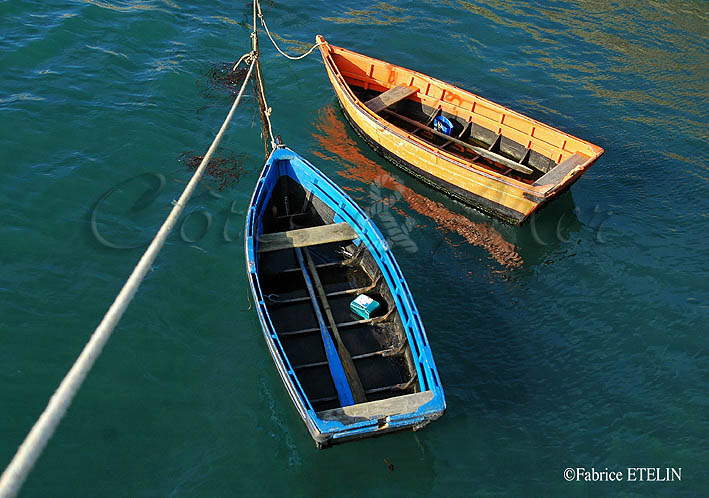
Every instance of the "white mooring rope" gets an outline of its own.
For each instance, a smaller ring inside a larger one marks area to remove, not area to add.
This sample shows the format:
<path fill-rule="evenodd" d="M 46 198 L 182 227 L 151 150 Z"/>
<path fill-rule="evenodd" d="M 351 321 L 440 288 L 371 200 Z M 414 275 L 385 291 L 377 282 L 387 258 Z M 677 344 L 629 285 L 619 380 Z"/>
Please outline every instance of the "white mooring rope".
<path fill-rule="evenodd" d="M 244 92 L 247 83 L 257 62 L 258 54 L 250 53 L 251 63 L 247 74 L 236 99 L 218 133 L 193 176 L 148 248 L 141 258 L 108 311 L 94 332 L 78 358 L 51 398 L 47 406 L 31 430 L 8 466 L 0 477 L 0 498 L 10 498 L 15 497 L 68 408 L 72 400 L 135 294 L 139 286 L 185 207 L 200 180 L 207 165 L 223 136 Z"/>
<path fill-rule="evenodd" d="M 270 32 L 267 26 L 261 10 L 260 2 L 256 2 L 258 9 L 258 16 L 266 32 L 272 43 L 278 52 L 285 57 L 291 60 L 299 60 L 304 58 L 314 51 L 312 50 L 325 43 L 317 43 L 312 46 L 307 52 L 299 56 L 292 56 L 284 52 L 277 44 Z"/>

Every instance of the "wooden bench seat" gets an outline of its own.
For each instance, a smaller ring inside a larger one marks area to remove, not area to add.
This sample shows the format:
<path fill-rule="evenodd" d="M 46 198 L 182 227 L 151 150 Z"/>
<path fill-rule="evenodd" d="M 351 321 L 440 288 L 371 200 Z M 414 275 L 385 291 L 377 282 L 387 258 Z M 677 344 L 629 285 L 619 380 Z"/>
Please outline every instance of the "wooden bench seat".
<path fill-rule="evenodd" d="M 378 113 L 402 100 L 407 98 L 418 91 L 418 88 L 406 85 L 398 85 L 367 101 L 364 105 L 375 113 Z"/>
<path fill-rule="evenodd" d="M 541 177 L 535 181 L 534 186 L 549 185 L 549 184 L 554 185 L 558 184 L 562 179 L 576 167 L 586 162 L 589 158 L 581 154 L 576 153 L 554 167 Z"/>
<path fill-rule="evenodd" d="M 416 393 L 398 396 L 391 398 L 373 401 L 340 408 L 325 410 L 317 413 L 319 418 L 326 421 L 338 421 L 346 425 L 369 420 L 376 419 L 403 414 L 413 413 L 430 401 L 435 397 L 433 391 L 425 391 Z"/>
<path fill-rule="evenodd" d="M 314 227 L 290 230 L 285 232 L 269 233 L 263 234 L 259 237 L 258 252 L 266 252 L 299 247 L 305 247 L 335 242 L 350 241 L 358 237 L 356 233 L 347 222 L 338 223 Z"/>

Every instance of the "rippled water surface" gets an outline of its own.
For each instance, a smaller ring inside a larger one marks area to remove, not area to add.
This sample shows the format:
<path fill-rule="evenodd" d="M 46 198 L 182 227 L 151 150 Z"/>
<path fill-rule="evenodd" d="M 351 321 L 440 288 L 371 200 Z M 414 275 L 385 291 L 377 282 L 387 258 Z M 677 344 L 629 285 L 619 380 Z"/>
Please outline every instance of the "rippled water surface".
<path fill-rule="evenodd" d="M 574 187 L 520 228 L 506 225 L 433 191 L 371 151 L 344 121 L 317 53 L 295 63 L 280 57 L 262 35 L 263 71 L 274 127 L 288 145 L 311 160 L 369 210 L 392 245 L 422 314 L 447 397 L 448 413 L 427 428 L 317 451 L 281 384 L 248 301 L 242 246 L 243 213 L 264 158 L 259 124 L 250 95 L 240 107 L 218 154 L 240 168 L 238 180 L 221 189 L 216 179 L 201 186 L 27 482 L 20 496 L 205 496 L 651 496 L 709 496 L 709 287 L 708 4 L 704 1 L 500 1 L 264 2 L 264 12 L 276 39 L 289 51 L 303 53 L 319 33 L 332 43 L 446 80 L 603 147 L 607 152 Z M 112 301 L 191 174 L 183 155 L 205 153 L 234 95 L 211 79 L 215 69 L 249 51 L 250 7 L 247 2 L 107 1 L 51 2 L 0 0 L 0 145 L 3 163 L 0 202 L 5 227 L 0 236 L 0 466 L 5 466 Z M 563 471 L 568 467 L 627 472 L 627 467 L 681 468 L 680 482 L 566 482 Z"/>

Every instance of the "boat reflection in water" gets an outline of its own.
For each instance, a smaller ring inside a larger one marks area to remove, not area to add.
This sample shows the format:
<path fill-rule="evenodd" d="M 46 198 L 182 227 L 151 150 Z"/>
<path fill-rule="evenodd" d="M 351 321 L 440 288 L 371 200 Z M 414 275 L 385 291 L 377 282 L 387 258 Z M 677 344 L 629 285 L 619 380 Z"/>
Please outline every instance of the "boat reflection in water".
<path fill-rule="evenodd" d="M 399 193 L 412 210 L 431 219 L 439 230 L 458 234 L 471 244 L 485 249 L 495 261 L 508 268 L 516 268 L 522 266 L 523 262 L 514 245 L 504 238 L 502 234 L 491 224 L 473 221 L 463 215 L 453 212 L 442 204 L 416 192 L 400 182 L 377 163 L 362 154 L 359 143 L 352 137 L 333 106 L 327 106 L 320 111 L 313 135 L 323 150 L 330 152 L 331 156 L 313 150 L 313 154 L 324 159 L 335 160 L 347 168 L 337 174 L 370 185 L 375 182 L 383 188 Z"/>

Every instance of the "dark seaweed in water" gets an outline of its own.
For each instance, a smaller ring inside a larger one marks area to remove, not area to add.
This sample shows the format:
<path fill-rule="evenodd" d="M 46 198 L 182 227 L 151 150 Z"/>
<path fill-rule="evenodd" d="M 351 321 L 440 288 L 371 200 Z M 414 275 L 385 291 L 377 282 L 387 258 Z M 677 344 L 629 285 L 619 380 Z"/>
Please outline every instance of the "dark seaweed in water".
<path fill-rule="evenodd" d="M 248 66 L 243 65 L 235 70 L 234 69 L 236 62 L 225 62 L 221 63 L 217 63 L 209 69 L 207 75 L 211 83 L 211 86 L 215 89 L 229 92 L 235 95 L 239 92 L 240 87 L 246 77 L 248 70 Z"/>
<path fill-rule="evenodd" d="M 226 157 L 213 157 L 207 165 L 205 173 L 213 179 L 219 191 L 221 191 L 236 184 L 247 171 L 243 165 L 248 155 L 237 156 L 233 155 Z M 191 171 L 195 171 L 203 160 L 205 156 L 192 154 L 192 150 L 181 155 L 179 160 L 186 164 Z"/>

